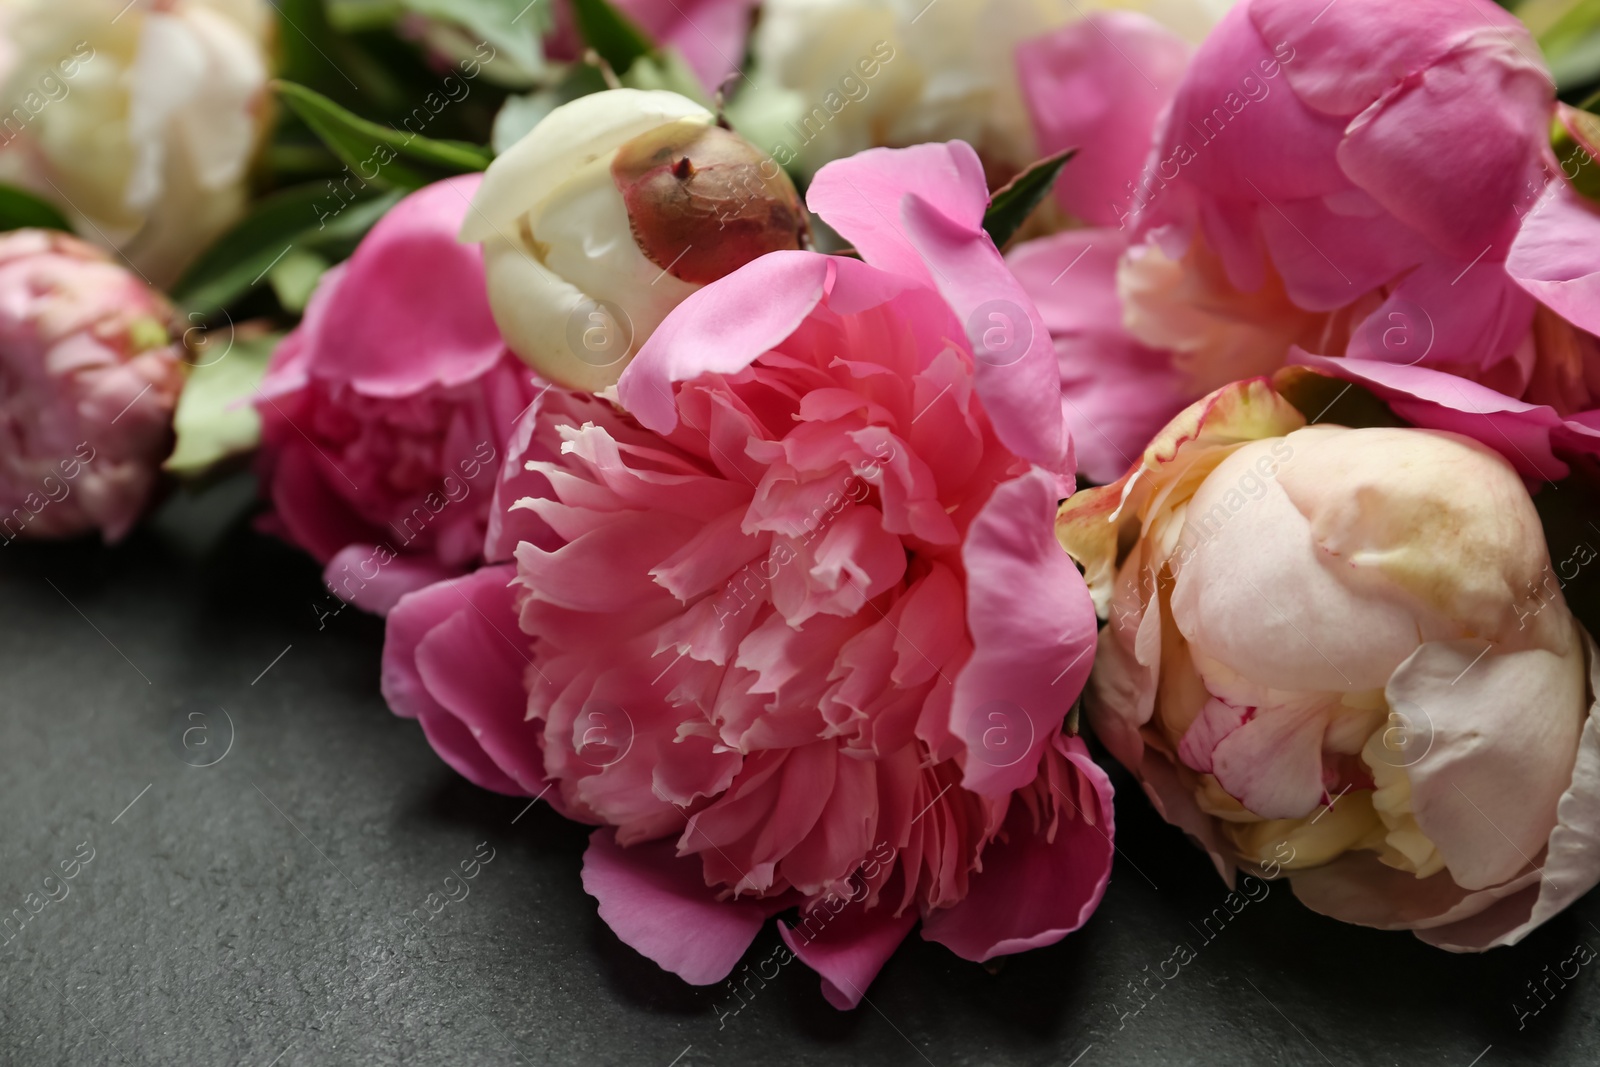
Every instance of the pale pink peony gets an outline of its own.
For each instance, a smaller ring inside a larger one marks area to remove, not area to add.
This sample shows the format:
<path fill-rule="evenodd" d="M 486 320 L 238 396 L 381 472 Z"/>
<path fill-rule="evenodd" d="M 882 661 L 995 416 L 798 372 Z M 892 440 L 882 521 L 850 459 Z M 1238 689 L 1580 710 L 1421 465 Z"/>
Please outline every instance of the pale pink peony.
<path fill-rule="evenodd" d="M 104 253 L 72 237 L 52 231 L 22 230 L 0 235 L 0 509 L 0 538 L 60 538 L 98 529 L 109 543 L 120 539 L 130 530 L 158 484 L 160 464 L 172 446 L 171 420 L 184 379 L 180 346 L 169 337 L 174 311 L 162 296 Z"/>
<path fill-rule="evenodd" d="M 479 565 L 495 480 L 513 424 L 537 392 L 528 371 L 506 350 L 489 311 L 480 256 L 454 239 L 480 178 L 475 174 L 442 181 L 406 197 L 378 223 L 349 260 L 323 276 L 300 326 L 279 345 L 256 401 L 264 424 L 259 466 L 264 491 L 274 505 L 266 526 L 300 546 L 326 566 L 324 580 L 333 593 L 367 610 L 383 613 L 403 594 Z"/>
<path fill-rule="evenodd" d="M 1137 776 L 1164 816 L 1200 841 L 1230 883 L 1237 872 L 1287 878 L 1300 900 L 1337 919 L 1385 929 L 1410 929 L 1427 942 L 1460 952 L 1514 943 L 1600 882 L 1600 658 L 1561 590 L 1595 554 L 1588 531 L 1577 546 L 1549 539 L 1523 479 L 1566 476 L 1568 460 L 1600 454 L 1600 431 L 1435 370 L 1301 356 L 1316 367 L 1226 386 L 1189 407 L 1161 431 L 1124 479 L 1065 501 L 1057 523 L 1062 543 L 1083 567 L 1105 625 L 1085 705 L 1098 737 Z M 1377 426 L 1307 425 L 1329 411 L 1375 411 Z M 1356 391 L 1359 382 L 1414 424 L 1403 427 Z"/>
<path fill-rule="evenodd" d="M 798 925 L 781 927 L 793 954 L 822 974 L 829 1001 L 850 1008 L 918 919 L 926 936 L 975 961 L 1056 941 L 1085 921 L 1104 891 L 1111 858 L 1111 785 L 1063 723 L 1089 667 L 1095 620 L 1080 576 L 1050 536 L 1051 515 L 1072 474 L 1047 337 L 980 225 L 987 198 L 978 157 L 962 143 L 866 153 L 820 171 L 809 202 L 866 260 L 774 252 L 689 296 L 631 362 L 613 400 L 552 388 L 520 424 L 499 490 L 504 524 L 491 534 L 490 558 L 514 550 L 514 561 L 404 597 L 389 619 L 383 690 L 396 713 L 418 717 L 441 756 L 477 783 L 506 792 L 547 796 L 565 814 L 598 825 L 585 860 L 584 883 L 621 939 L 694 984 L 724 979 L 770 914 L 798 906 Z"/>
<path fill-rule="evenodd" d="M 1283 366 L 1292 346 L 1327 355 L 1437 368 L 1568 413 L 1600 406 L 1600 320 L 1582 294 L 1600 270 L 1594 239 L 1600 221 L 1559 175 L 1548 144 L 1555 92 L 1526 28 L 1495 5 L 1477 0 L 1426 0 L 1399 6 L 1374 0 L 1344 0 L 1313 16 L 1289 0 L 1250 0 L 1235 7 L 1197 52 L 1154 128 L 1143 167 L 1089 175 L 1095 188 L 1120 191 L 1086 218 L 1106 228 L 1049 237 L 1015 249 L 1010 262 L 1053 326 L 1085 471 L 1098 480 L 1113 477 L 1175 411 L 1221 385 Z M 1134 68 L 1167 63 L 1170 49 L 1134 36 L 1121 39 L 1131 62 L 1104 71 L 1153 104 L 1153 89 Z M 1035 112 L 1082 125 L 1084 105 L 1041 77 L 1033 81 Z M 1118 310 L 1085 323 L 1082 306 L 1115 289 Z"/>

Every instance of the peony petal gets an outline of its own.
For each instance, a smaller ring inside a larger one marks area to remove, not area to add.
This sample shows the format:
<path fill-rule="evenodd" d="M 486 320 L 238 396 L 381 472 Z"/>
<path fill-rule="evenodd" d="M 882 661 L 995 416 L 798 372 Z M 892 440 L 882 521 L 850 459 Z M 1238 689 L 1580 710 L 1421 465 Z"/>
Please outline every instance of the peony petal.
<path fill-rule="evenodd" d="M 441 582 L 403 597 L 389 614 L 385 635 L 380 690 L 394 714 L 420 720 L 430 743 L 444 760 L 459 773 L 483 788 L 513 795 L 535 795 L 544 789 L 542 770 L 514 751 L 504 771 L 479 740 L 484 724 L 521 722 L 525 705 L 517 647 L 506 634 L 519 636 L 505 585 L 515 576 L 510 566 L 484 568 L 468 576 Z M 537 749 L 528 753 L 537 761 Z"/>
<path fill-rule="evenodd" d="M 717 900 L 717 890 L 706 886 L 699 857 L 679 858 L 670 839 L 625 848 L 617 843 L 614 829 L 602 828 L 592 834 L 583 860 L 582 879 L 585 890 L 599 902 L 599 915 L 623 942 L 694 986 L 718 983 L 732 971 L 774 909 L 772 901 Z"/>
<path fill-rule="evenodd" d="M 973 876 L 967 897 L 951 908 L 935 911 L 923 921 L 923 938 L 944 944 L 962 958 L 979 961 L 1055 943 L 1087 921 L 1105 892 L 1112 866 L 1114 825 L 1113 792 L 1108 776 L 1090 758 L 1081 737 L 1055 739 L 1070 768 L 1063 786 L 1055 786 L 1054 800 L 1065 805 L 1052 841 L 1034 827 L 1028 807 L 1014 800 L 1000 840 L 984 849 L 982 871 Z M 1087 797 L 1090 803 L 1080 808 L 1078 799 Z"/>
<path fill-rule="evenodd" d="M 489 310 L 481 256 L 454 238 L 480 180 L 479 175 L 462 175 L 419 189 L 395 205 L 362 241 L 337 278 L 338 298 L 329 296 L 305 343 L 317 352 L 309 373 L 328 381 L 344 383 L 369 396 L 406 396 L 429 387 L 458 385 L 485 374 L 501 357 L 505 347 Z"/>
<path fill-rule="evenodd" d="M 1557 805 L 1571 778 L 1565 762 L 1576 749 L 1587 711 L 1582 646 L 1574 634 L 1564 657 L 1543 649 L 1501 651 L 1478 640 L 1425 643 L 1400 667 L 1386 689 L 1390 705 L 1421 719 L 1427 747 L 1406 769 L 1411 785 L 1411 806 L 1420 829 L 1438 849 L 1456 883 L 1472 891 L 1507 881 L 1533 862 L 1557 820 Z"/>
<path fill-rule="evenodd" d="M 1500 452 L 1526 479 L 1555 482 L 1567 477 L 1570 468 L 1552 451 L 1552 439 L 1570 427 L 1552 408 L 1513 399 L 1489 388 L 1451 374 L 1426 368 L 1364 360 L 1346 360 L 1317 356 L 1291 348 L 1290 360 L 1329 377 L 1356 383 L 1372 391 L 1401 418 L 1415 426 L 1462 434 Z M 1280 371 L 1280 381 L 1290 381 L 1296 370 Z"/>
<path fill-rule="evenodd" d="M 528 205 L 543 203 L 584 163 L 602 157 L 628 141 L 663 124 L 681 120 L 711 121 L 712 115 L 705 108 L 674 92 L 618 89 L 582 96 L 553 110 L 535 129 L 493 160 L 459 228 L 462 242 L 484 243 L 502 232 L 512 233 Z"/>
<path fill-rule="evenodd" d="M 1595 206 L 1559 177 L 1552 180 L 1540 202 L 1524 218 L 1506 261 L 1506 270 L 1522 288 L 1575 325 L 1593 334 L 1600 332 L 1600 215 Z"/>
<path fill-rule="evenodd" d="M 1111 226 L 1129 209 L 1127 185 L 1140 177 L 1158 116 L 1171 99 L 1188 64 L 1191 47 L 1156 21 L 1132 11 L 1095 12 L 1017 47 L 1016 64 L 1042 156 L 1074 147 L 1078 150 L 1057 180 L 1056 197 L 1068 212 L 1092 225 Z"/>
<path fill-rule="evenodd" d="M 917 917 L 913 910 L 898 916 L 889 914 L 884 904 L 870 910 L 853 897 L 830 897 L 841 904 L 838 910 L 821 902 L 801 914 L 795 926 L 779 922 L 780 937 L 799 960 L 820 975 L 822 992 L 829 1004 L 842 1011 L 857 1008 L 868 987 L 916 923 Z"/>
<path fill-rule="evenodd" d="M 401 597 L 459 574 L 458 568 L 449 567 L 426 555 L 394 555 L 385 547 L 382 551 L 392 556 L 386 563 L 380 559 L 378 546 L 358 542 L 347 545 L 333 556 L 324 569 L 323 583 L 341 598 L 363 610 L 380 616 L 387 615 Z"/>
<path fill-rule="evenodd" d="M 1034 780 L 1040 755 L 1082 689 L 1092 663 L 1097 628 L 1094 610 L 1080 573 L 1051 535 L 1050 518 L 1058 502 L 1052 477 L 1036 469 L 998 487 L 970 528 L 962 556 L 968 576 L 967 624 L 974 644 L 972 656 L 956 678 L 949 730 L 967 746 L 962 787 L 992 797 L 1002 797 Z"/>
<path fill-rule="evenodd" d="M 977 361 L 977 387 L 1002 442 L 1016 454 L 1061 475 L 1073 470 L 1070 438 L 1061 413 L 1054 348 L 1037 309 L 1005 265 L 982 226 L 987 194 L 976 153 L 962 142 L 894 150 L 875 149 L 826 165 L 817 175 L 808 192 L 808 204 L 875 265 L 932 283 L 965 327 Z"/>

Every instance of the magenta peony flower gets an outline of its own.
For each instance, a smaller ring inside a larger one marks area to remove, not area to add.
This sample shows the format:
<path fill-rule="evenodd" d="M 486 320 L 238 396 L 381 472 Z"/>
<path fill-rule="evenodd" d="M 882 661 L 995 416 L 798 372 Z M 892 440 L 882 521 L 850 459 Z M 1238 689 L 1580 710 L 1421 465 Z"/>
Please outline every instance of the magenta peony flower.
<path fill-rule="evenodd" d="M 1597 556 L 1586 529 L 1579 544 L 1558 543 L 1543 527 L 1523 478 L 1566 476 L 1568 459 L 1600 456 L 1600 430 L 1434 370 L 1309 356 L 1317 375 L 1298 368 L 1222 388 L 1179 414 L 1122 480 L 1066 500 L 1057 521 L 1062 543 L 1084 568 L 1105 625 L 1085 705 L 1098 737 L 1136 775 L 1163 814 L 1202 843 L 1230 883 L 1236 872 L 1288 878 L 1296 895 L 1315 910 L 1342 920 L 1385 929 L 1409 929 L 1430 943 L 1461 952 L 1514 943 L 1600 882 L 1600 653 L 1571 610 L 1561 587 Z M 1413 425 L 1308 425 L 1305 412 L 1326 412 L 1350 390 L 1324 374 L 1367 385 Z"/>
<path fill-rule="evenodd" d="M 160 464 L 172 446 L 171 420 L 184 379 L 180 346 L 169 338 L 173 310 L 162 296 L 100 251 L 72 237 L 52 231 L 22 230 L 0 235 L 0 487 L 0 536 L 7 543 L 18 538 L 60 538 L 98 529 L 107 542 L 117 541 L 129 531 L 157 485 Z"/>
<path fill-rule="evenodd" d="M 327 565 L 323 579 L 334 594 L 369 611 L 385 613 L 401 595 L 480 564 L 495 479 L 514 421 L 536 395 L 530 374 L 505 348 L 489 312 L 480 256 L 454 239 L 480 177 L 471 174 L 441 182 L 406 197 L 375 226 L 348 262 L 327 272 L 313 296 L 302 324 L 278 346 L 256 402 L 263 421 L 260 474 L 274 509 L 265 524 Z"/>
<path fill-rule="evenodd" d="M 782 934 L 792 953 L 821 974 L 831 1003 L 851 1008 L 911 926 L 974 961 L 1054 942 L 1084 922 L 1104 891 L 1111 858 L 1111 785 L 1062 723 L 1088 670 L 1095 620 L 1079 574 L 1051 539 L 1050 518 L 1073 470 L 1047 336 L 980 226 L 987 199 L 977 155 L 960 142 L 868 152 L 820 171 L 809 202 L 866 260 L 774 252 L 687 297 L 622 374 L 614 400 L 552 388 L 521 422 L 498 493 L 505 525 L 491 536 L 490 558 L 514 548 L 514 561 L 404 597 L 389 619 L 383 690 L 396 713 L 418 717 L 439 754 L 480 786 L 548 798 L 566 815 L 598 825 L 585 860 L 584 883 L 617 935 L 664 967 L 700 985 L 724 979 L 773 912 L 800 909 Z"/>
<path fill-rule="evenodd" d="M 1344 0 L 1308 17 L 1303 5 L 1282 0 L 1250 0 L 1235 7 L 1197 52 L 1158 122 L 1142 169 L 1099 174 L 1090 185 L 1119 192 L 1078 214 L 1106 228 L 1058 235 L 1018 247 L 1010 260 L 1057 336 L 1063 385 L 1090 477 L 1113 478 L 1178 409 L 1227 382 L 1273 372 L 1292 349 L 1447 370 L 1509 395 L 1571 412 L 1600 407 L 1600 319 L 1571 282 L 1600 272 L 1592 234 L 1600 227 L 1558 173 L 1548 144 L 1555 92 L 1525 26 L 1491 3 L 1429 0 L 1403 5 Z M 1072 129 L 1087 106 L 1043 77 L 1033 79 L 1034 111 Z M 1124 34 L 1122 49 L 1142 68 L 1170 58 L 1170 49 Z M 1105 68 L 1153 105 L 1155 91 L 1126 63 Z M 1114 288 L 1121 302 L 1117 314 L 1089 316 L 1082 307 Z"/>

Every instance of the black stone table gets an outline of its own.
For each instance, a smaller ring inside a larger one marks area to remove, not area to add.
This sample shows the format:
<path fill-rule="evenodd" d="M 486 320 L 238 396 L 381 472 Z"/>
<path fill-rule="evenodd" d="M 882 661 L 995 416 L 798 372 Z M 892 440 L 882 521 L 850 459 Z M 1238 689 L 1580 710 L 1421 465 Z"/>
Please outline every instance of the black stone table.
<path fill-rule="evenodd" d="M 249 527 L 249 479 L 235 479 L 196 501 L 176 496 L 154 522 L 112 551 L 90 543 L 0 548 L 0 915 L 24 915 L 0 934 L 0 1064 L 638 1064 L 653 1067 L 765 1064 L 1101 1065 L 1256 1064 L 1476 1067 L 1600 1062 L 1600 959 L 1578 966 L 1600 942 L 1600 896 L 1592 894 L 1517 947 L 1474 957 L 1444 954 L 1409 937 L 1342 926 L 1307 912 L 1279 885 L 1219 923 L 1225 890 L 1202 855 L 1156 817 L 1125 775 L 1116 774 L 1119 854 L 1105 902 L 1087 926 L 1061 944 L 985 969 L 912 937 L 851 1014 L 828 1008 L 813 975 L 793 963 L 731 1015 L 726 992 L 688 987 L 623 946 L 601 921 L 578 880 L 585 833 L 543 807 L 483 792 L 461 780 L 432 754 L 416 724 L 392 717 L 377 692 L 382 624 L 351 609 L 329 617 L 312 563 Z M 432 919 L 424 903 L 465 860 L 476 873 Z M 748 959 L 765 960 L 778 940 L 769 929 Z"/>

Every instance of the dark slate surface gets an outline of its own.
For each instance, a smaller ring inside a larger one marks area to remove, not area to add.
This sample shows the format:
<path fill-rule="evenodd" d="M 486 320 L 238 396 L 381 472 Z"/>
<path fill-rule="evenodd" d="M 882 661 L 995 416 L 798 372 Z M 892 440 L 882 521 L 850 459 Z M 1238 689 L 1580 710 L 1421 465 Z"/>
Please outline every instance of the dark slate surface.
<path fill-rule="evenodd" d="M 1304 911 L 1280 885 L 1221 926 L 1203 923 L 1225 894 L 1209 864 L 1118 774 L 1119 857 L 1105 902 L 1087 927 L 1054 948 L 1011 959 L 992 973 L 915 938 L 891 961 L 857 1012 L 835 1013 L 797 962 L 739 1004 L 725 990 L 689 988 L 621 945 L 599 919 L 578 878 L 585 833 L 544 809 L 474 789 L 436 760 L 415 724 L 391 717 L 376 690 L 382 624 L 351 609 L 317 624 L 323 600 L 314 567 L 291 551 L 211 512 L 250 489 L 235 482 L 198 509 L 178 499 L 157 522 L 114 551 L 88 544 L 0 547 L 0 910 L 20 909 L 57 895 L 0 947 L 0 1061 L 9 1064 L 640 1064 L 658 1067 L 727 1064 L 1366 1064 L 1426 1065 L 1595 1064 L 1600 1052 L 1600 959 L 1574 970 L 1580 944 L 1600 948 L 1600 899 L 1592 895 L 1519 946 L 1478 957 L 1448 956 L 1409 937 L 1340 926 Z M 461 864 L 492 853 L 460 900 L 426 923 L 405 921 Z M 778 941 L 769 930 L 750 951 L 751 965 L 768 958 Z M 1169 962 L 1182 942 L 1195 957 L 1176 971 Z"/>

